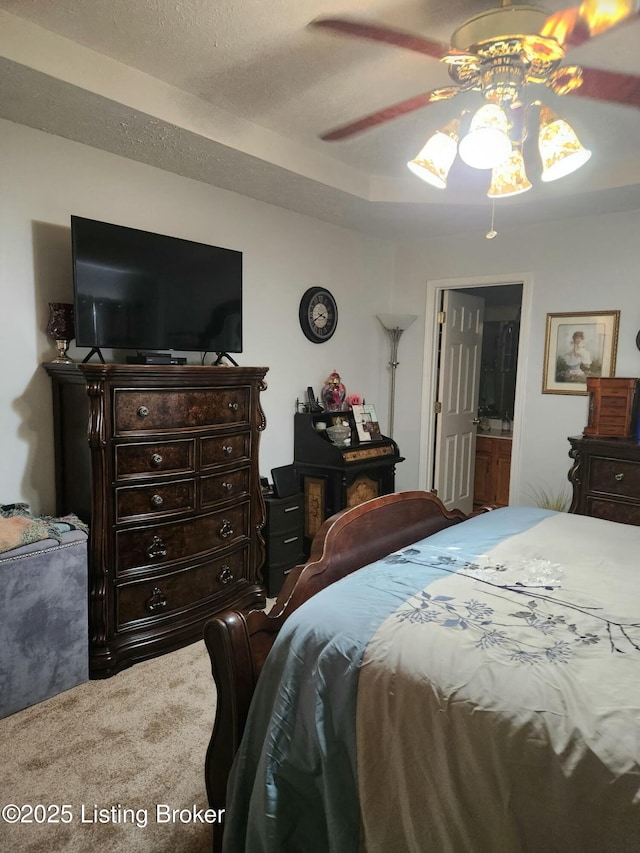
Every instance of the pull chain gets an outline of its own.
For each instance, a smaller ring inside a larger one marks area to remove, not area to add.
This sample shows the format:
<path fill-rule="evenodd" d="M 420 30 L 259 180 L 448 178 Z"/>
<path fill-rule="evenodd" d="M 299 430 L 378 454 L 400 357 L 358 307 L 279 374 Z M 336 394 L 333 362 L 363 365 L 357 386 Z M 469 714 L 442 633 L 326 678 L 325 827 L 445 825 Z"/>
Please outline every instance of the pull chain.
<path fill-rule="evenodd" d="M 485 236 L 489 240 L 493 239 L 497 236 L 497 232 L 494 228 L 495 201 L 495 199 L 492 199 L 491 222 L 491 227 Z"/>

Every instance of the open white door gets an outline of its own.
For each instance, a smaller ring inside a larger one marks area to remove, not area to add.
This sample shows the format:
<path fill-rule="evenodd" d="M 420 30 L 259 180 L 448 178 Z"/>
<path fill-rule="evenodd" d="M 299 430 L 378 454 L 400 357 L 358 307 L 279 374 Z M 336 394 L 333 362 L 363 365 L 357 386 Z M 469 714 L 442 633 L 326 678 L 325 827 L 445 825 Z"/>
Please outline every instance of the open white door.
<path fill-rule="evenodd" d="M 444 319 L 441 337 L 438 400 L 436 407 L 435 426 L 434 489 L 447 508 L 458 508 L 469 514 L 473 507 L 473 478 L 476 442 L 476 432 L 484 311 L 484 302 L 482 298 L 455 290 L 445 290 L 443 296 Z"/>

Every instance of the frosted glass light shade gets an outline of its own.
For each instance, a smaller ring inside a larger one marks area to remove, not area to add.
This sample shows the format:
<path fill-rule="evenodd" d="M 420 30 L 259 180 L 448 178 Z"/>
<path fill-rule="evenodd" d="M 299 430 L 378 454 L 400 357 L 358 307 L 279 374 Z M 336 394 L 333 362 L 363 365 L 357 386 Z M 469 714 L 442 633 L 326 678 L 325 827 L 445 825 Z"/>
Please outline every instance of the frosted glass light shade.
<path fill-rule="evenodd" d="M 591 156 L 591 152 L 583 147 L 574 131 L 568 123 L 559 117 L 550 109 L 543 107 L 540 113 L 540 122 L 538 142 L 539 151 L 543 166 L 541 181 L 549 182 L 565 176 L 571 173 L 588 161 Z"/>
<path fill-rule="evenodd" d="M 408 168 L 417 176 L 431 185 L 441 189 L 446 188 L 448 174 L 456 157 L 459 126 L 459 120 L 455 119 L 431 136 L 416 157 L 407 163 Z"/>
<path fill-rule="evenodd" d="M 405 315 L 383 314 L 378 314 L 377 317 L 386 330 L 397 330 L 404 331 L 417 319 L 417 315 Z"/>
<path fill-rule="evenodd" d="M 519 148 L 514 148 L 510 156 L 492 170 L 491 184 L 487 194 L 489 198 L 503 198 L 523 193 L 530 189 L 532 185 L 527 177 L 522 152 Z"/>
<path fill-rule="evenodd" d="M 487 103 L 476 112 L 472 119 L 469 131 L 465 137 L 460 141 L 458 152 L 462 160 L 472 168 L 481 169 L 492 169 L 506 159 L 511 152 L 512 146 L 508 134 L 509 125 L 506 113 L 498 104 Z"/>
<path fill-rule="evenodd" d="M 593 36 L 605 31 L 621 20 L 630 15 L 636 10 L 636 4 L 631 0 L 608 0 L 604 2 L 600 0 L 583 0 L 579 8 L 579 13 L 587 22 L 590 35 Z"/>

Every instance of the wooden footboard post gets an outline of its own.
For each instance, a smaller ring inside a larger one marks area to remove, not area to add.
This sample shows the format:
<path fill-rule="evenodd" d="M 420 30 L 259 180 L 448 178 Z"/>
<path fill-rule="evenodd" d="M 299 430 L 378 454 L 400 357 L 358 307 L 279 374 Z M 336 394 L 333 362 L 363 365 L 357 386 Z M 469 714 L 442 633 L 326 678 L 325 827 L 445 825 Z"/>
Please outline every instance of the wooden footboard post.
<path fill-rule="evenodd" d="M 242 613 L 234 611 L 228 611 L 206 622 L 204 633 L 204 640 L 211 658 L 213 678 L 217 689 L 217 699 L 215 721 L 206 759 L 206 788 L 210 807 L 216 809 L 224 808 L 226 800 L 226 787 L 233 759 L 239 745 L 256 682 L 246 621 Z M 222 831 L 216 826 L 214 830 L 213 851 L 217 853 L 222 849 Z"/>

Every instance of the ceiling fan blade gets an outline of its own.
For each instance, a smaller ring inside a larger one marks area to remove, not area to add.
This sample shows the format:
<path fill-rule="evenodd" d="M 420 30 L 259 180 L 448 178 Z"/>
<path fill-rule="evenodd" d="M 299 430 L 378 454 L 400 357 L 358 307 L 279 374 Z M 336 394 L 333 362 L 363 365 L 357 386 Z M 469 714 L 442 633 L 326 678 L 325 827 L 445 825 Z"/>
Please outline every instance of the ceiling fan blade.
<path fill-rule="evenodd" d="M 434 102 L 454 97 L 461 89 L 454 87 L 446 87 L 421 94 L 366 116 L 356 121 L 337 128 L 321 135 L 320 138 L 325 141 L 338 141 L 352 136 L 424 107 Z"/>
<path fill-rule="evenodd" d="M 562 45 L 569 47 L 576 47 L 618 26 L 636 21 L 640 18 L 640 14 L 636 9 L 635 0 L 585 0 L 580 6 L 567 9 L 550 15 L 546 20 L 540 34 L 544 36 L 553 37 Z"/>
<path fill-rule="evenodd" d="M 410 33 L 376 25 L 347 19 L 326 19 L 320 18 L 311 22 L 309 26 L 326 29 L 341 34 L 389 44 L 426 55 L 439 60 L 450 53 L 450 46 Z"/>
<path fill-rule="evenodd" d="M 640 108 L 640 77 L 622 73 L 582 67 L 582 85 L 567 94 L 582 96 L 597 100 L 611 102 Z"/>

